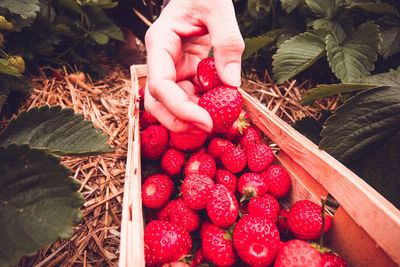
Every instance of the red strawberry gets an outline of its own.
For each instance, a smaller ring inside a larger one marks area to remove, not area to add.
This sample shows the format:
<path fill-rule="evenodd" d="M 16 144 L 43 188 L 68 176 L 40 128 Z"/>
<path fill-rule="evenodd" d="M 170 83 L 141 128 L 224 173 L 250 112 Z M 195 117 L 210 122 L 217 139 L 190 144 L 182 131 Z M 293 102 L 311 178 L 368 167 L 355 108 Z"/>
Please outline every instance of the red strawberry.
<path fill-rule="evenodd" d="M 207 133 L 204 131 L 198 130 L 200 131 L 193 132 L 177 133 L 170 131 L 171 145 L 173 147 L 182 151 L 192 152 L 202 147 L 205 142 L 207 138 Z"/>
<path fill-rule="evenodd" d="M 211 178 L 215 177 L 216 169 L 216 164 L 214 159 L 209 155 L 205 153 L 196 153 L 191 156 L 185 166 L 184 172 L 185 176 L 187 176 L 194 173 L 198 173 L 206 175 Z"/>
<path fill-rule="evenodd" d="M 317 204 L 308 200 L 300 200 L 295 203 L 291 208 L 287 217 L 288 228 L 293 235 L 303 240 L 313 240 L 319 238 L 321 234 L 322 222 L 322 216 L 321 207 Z M 332 221 L 332 216 L 325 212 L 325 216 L 324 233 L 330 228 Z"/>
<path fill-rule="evenodd" d="M 219 77 L 215 66 L 215 62 L 213 57 L 209 57 L 202 59 L 199 63 L 197 67 L 197 78 L 199 82 L 199 86 L 200 87 L 196 88 L 200 92 L 204 93 L 217 86 L 222 85 L 222 82 Z"/>
<path fill-rule="evenodd" d="M 218 137 L 215 137 L 209 142 L 207 151 L 209 155 L 213 157 L 215 160 L 219 160 L 221 157 L 221 156 L 227 147 L 234 147 L 234 144 L 230 141 L 229 140 Z"/>
<path fill-rule="evenodd" d="M 189 232 L 191 232 L 195 230 L 199 227 L 200 223 L 200 217 L 197 211 L 191 209 L 187 207 L 182 198 L 169 201 L 161 210 L 158 215 L 158 219 L 162 220 L 166 220 L 179 225 Z"/>
<path fill-rule="evenodd" d="M 200 240 L 202 240 L 206 232 L 208 227 L 214 224 L 211 221 L 207 220 L 206 220 L 201 224 L 200 231 Z"/>
<path fill-rule="evenodd" d="M 205 262 L 203 254 L 201 249 L 200 249 L 198 250 L 197 250 L 193 259 L 191 263 L 190 267 L 195 267 Z"/>
<path fill-rule="evenodd" d="M 234 193 L 236 190 L 237 179 L 236 175 L 227 170 L 221 169 L 216 171 L 215 180 L 216 184 L 222 184 L 226 186 L 228 190 L 229 190 Z"/>
<path fill-rule="evenodd" d="M 227 139 L 235 143 L 239 143 L 240 140 L 244 135 L 247 131 L 247 130 L 250 125 L 250 120 L 248 115 L 246 111 L 242 109 L 242 110 L 238 118 L 231 126 L 228 130 L 228 131 L 221 134 Z"/>
<path fill-rule="evenodd" d="M 148 177 L 142 186 L 142 202 L 146 207 L 156 209 L 160 208 L 165 205 L 171 196 L 174 189 L 174 186 L 172 181 L 167 175 L 163 174 L 158 174 Z"/>
<path fill-rule="evenodd" d="M 274 154 L 272 150 L 268 145 L 264 144 L 255 144 L 250 146 L 249 146 L 245 149 L 247 161 L 247 165 L 250 170 L 254 172 L 260 172 L 265 170 L 271 163 L 274 157 Z"/>
<path fill-rule="evenodd" d="M 207 203 L 207 199 L 209 192 L 209 190 L 213 187 L 214 183 L 212 179 L 206 175 L 197 173 L 186 176 L 182 184 L 182 192 L 184 201 L 187 206 L 192 209 L 199 210 L 205 208 Z"/>
<path fill-rule="evenodd" d="M 192 241 L 189 233 L 180 226 L 170 222 L 166 221 L 155 220 L 150 222 L 146 227 L 144 231 L 144 245 L 146 266 L 158 266 L 165 263 L 176 261 L 183 256 L 188 254 L 192 247 Z"/>
<path fill-rule="evenodd" d="M 312 246 L 308 243 L 302 240 L 294 239 L 289 241 L 282 245 L 281 249 L 279 251 L 275 261 L 274 267 L 322 267 L 322 258 L 317 250 Z"/>
<path fill-rule="evenodd" d="M 277 165 L 270 165 L 265 171 L 261 172 L 261 176 L 267 181 L 268 185 L 268 193 L 272 195 L 277 198 L 281 198 L 285 196 L 286 196 L 290 189 L 291 185 L 291 181 L 289 175 L 286 170 L 282 167 Z"/>
<path fill-rule="evenodd" d="M 241 148 L 246 149 L 256 143 L 259 144 L 263 143 L 260 135 L 256 129 L 252 127 L 248 127 L 246 132 L 244 136 L 241 138 L 239 143 L 241 147 Z"/>
<path fill-rule="evenodd" d="M 289 233 L 288 232 L 287 216 L 289 212 L 289 209 L 281 209 L 278 215 L 278 219 L 277 226 L 280 232 L 280 233 L 285 234 Z"/>
<path fill-rule="evenodd" d="M 140 127 L 141 129 L 145 129 L 149 126 L 151 125 L 155 125 L 160 124 L 158 120 L 150 113 L 147 111 L 143 111 L 143 112 L 140 117 L 139 124 L 140 122 Z"/>
<path fill-rule="evenodd" d="M 222 164 L 225 168 L 233 173 L 238 173 L 242 171 L 246 166 L 247 161 L 245 153 L 241 148 L 237 147 L 227 147 L 221 156 L 221 162 Z"/>
<path fill-rule="evenodd" d="M 247 264 L 251 266 L 268 266 L 273 263 L 280 246 L 280 241 L 279 232 L 275 224 L 268 218 L 265 216 L 250 214 L 241 218 L 236 225 L 233 234 L 233 243 L 240 258 Z"/>
<path fill-rule="evenodd" d="M 177 261 L 173 261 L 175 262 L 166 263 L 161 266 L 164 267 L 190 267 L 190 265 L 186 264 L 188 263 Z"/>
<path fill-rule="evenodd" d="M 224 185 L 220 184 L 216 184 L 211 188 L 207 202 L 207 213 L 212 222 L 217 226 L 223 228 L 227 228 L 231 226 L 235 222 L 238 215 L 238 204 L 236 199 L 233 193 L 228 190 Z"/>
<path fill-rule="evenodd" d="M 226 132 L 237 119 L 241 111 L 243 104 L 243 98 L 239 91 L 235 87 L 227 86 L 219 86 L 209 91 L 202 96 L 199 100 L 198 105 L 202 107 L 208 111 L 213 121 L 214 126 L 213 131 L 217 133 L 221 133 Z"/>
<path fill-rule="evenodd" d="M 258 196 L 258 197 L 262 197 L 267 193 L 268 187 L 264 179 L 263 180 L 261 176 L 259 173 L 251 172 L 250 172 L 242 174 L 239 178 L 238 185 L 238 191 L 242 194 L 244 198 L 250 199 L 250 198 Z"/>
<path fill-rule="evenodd" d="M 324 267 L 347 267 L 347 264 L 344 258 L 333 252 L 324 252 L 326 253 L 322 253 L 321 255 L 323 262 L 321 266 Z"/>
<path fill-rule="evenodd" d="M 171 177 L 175 177 L 182 173 L 185 164 L 186 158 L 185 154 L 181 151 L 177 150 L 173 148 L 171 148 L 166 151 L 162 157 L 161 162 L 161 166 L 162 168 L 165 172 L 167 174 Z"/>
<path fill-rule="evenodd" d="M 232 244 L 231 240 L 226 238 L 227 233 L 213 224 L 210 224 L 205 230 L 203 234 L 202 241 L 202 252 L 204 257 L 207 261 L 212 263 L 218 267 L 227 267 L 232 266 L 236 263 L 237 257 Z"/>
<path fill-rule="evenodd" d="M 277 199 L 272 196 L 272 195 L 267 194 L 261 198 L 259 197 L 252 198 L 249 202 L 248 207 L 249 214 L 257 214 L 266 216 L 271 219 L 274 223 L 277 223 L 278 219 L 278 215 L 280 210 L 280 205 Z"/>
<path fill-rule="evenodd" d="M 141 110 L 144 110 L 144 104 L 145 88 L 143 87 L 139 89 L 139 106 Z"/>
<path fill-rule="evenodd" d="M 151 125 L 141 132 L 141 153 L 145 158 L 152 159 L 158 159 L 164 154 L 168 147 L 169 143 L 169 138 L 167 129 L 163 126 L 159 125 Z"/>

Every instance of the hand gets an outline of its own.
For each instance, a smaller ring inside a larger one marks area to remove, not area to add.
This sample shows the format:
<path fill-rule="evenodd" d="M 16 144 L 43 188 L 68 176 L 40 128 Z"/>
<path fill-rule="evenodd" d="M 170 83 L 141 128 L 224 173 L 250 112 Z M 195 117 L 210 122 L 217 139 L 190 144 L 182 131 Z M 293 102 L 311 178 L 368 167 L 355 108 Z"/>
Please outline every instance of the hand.
<path fill-rule="evenodd" d="M 244 47 L 244 43 L 236 19 L 232 0 L 171 0 L 159 17 L 146 33 L 145 39 L 147 54 L 148 72 L 145 95 L 145 108 L 167 128 L 176 132 L 182 132 L 198 128 L 208 132 L 212 131 L 213 123 L 207 111 L 197 105 L 198 98 L 194 86 L 197 82 L 196 75 L 198 61 L 207 56 L 212 46 L 218 75 L 224 83 L 233 86 L 240 86 L 241 57 Z"/>

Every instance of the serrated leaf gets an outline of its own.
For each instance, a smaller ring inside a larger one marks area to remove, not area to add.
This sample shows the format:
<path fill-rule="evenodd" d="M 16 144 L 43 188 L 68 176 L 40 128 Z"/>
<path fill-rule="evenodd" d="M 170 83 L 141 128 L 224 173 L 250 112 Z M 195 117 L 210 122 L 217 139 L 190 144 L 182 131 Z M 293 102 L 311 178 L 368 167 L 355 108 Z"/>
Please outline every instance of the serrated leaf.
<path fill-rule="evenodd" d="M 336 39 L 338 43 L 340 43 L 344 40 L 346 36 L 345 32 L 341 26 L 337 21 L 326 18 L 321 18 L 323 19 L 318 19 L 314 21 L 313 22 L 313 26 L 314 30 L 325 30 L 330 32 Z"/>
<path fill-rule="evenodd" d="M 400 87 L 400 67 L 398 67 L 397 70 L 390 69 L 389 72 L 372 75 L 365 78 L 360 81 L 361 82 L 383 86 L 396 86 Z"/>
<path fill-rule="evenodd" d="M 374 88 L 380 85 L 369 84 L 347 83 L 342 83 L 340 84 L 331 84 L 327 85 L 327 84 L 318 85 L 314 88 L 310 89 L 303 94 L 300 101 L 302 105 L 309 105 L 315 100 L 334 95 L 341 93 L 347 93 Z"/>
<path fill-rule="evenodd" d="M 60 164 L 60 158 L 39 149 L 31 148 L 27 145 L 11 145 L 7 147 L 0 147 L 0 230 L 0 267 L 15 265 L 21 256 L 30 254 L 60 238 L 70 238 L 73 232 L 73 226 L 81 220 L 82 214 L 79 208 L 84 202 L 82 195 L 76 192 L 80 186 L 70 175 L 70 169 Z"/>
<path fill-rule="evenodd" d="M 109 39 L 107 35 L 101 32 L 90 32 L 90 36 L 94 39 L 97 44 L 104 45 L 108 43 Z"/>
<path fill-rule="evenodd" d="M 400 52 L 400 24 L 399 26 L 395 26 L 387 28 L 381 28 L 380 32 L 382 37 L 382 39 L 381 48 L 379 52 L 383 57 L 385 59 L 389 58 L 391 56 L 396 53 Z"/>
<path fill-rule="evenodd" d="M 41 11 L 40 10 L 39 5 L 39 1 L 37 0 L 4 0 L 0 1 L 0 7 L 2 7 L 7 9 L 12 13 L 20 15 L 23 19 L 34 18 L 37 16 L 37 12 Z"/>
<path fill-rule="evenodd" d="M 374 68 L 373 62 L 377 60 L 377 52 L 379 48 L 380 38 L 377 25 L 372 22 L 366 22 L 358 27 L 358 29 L 348 33 L 344 41 L 341 43 L 331 34 L 326 35 L 326 42 L 328 62 L 336 76 L 343 82 L 352 82 L 357 81 L 369 75 Z"/>
<path fill-rule="evenodd" d="M 0 59 L 0 73 L 1 73 L 18 77 L 21 77 L 22 75 L 16 68 L 10 65 L 8 61 L 4 59 Z"/>
<path fill-rule="evenodd" d="M 387 3 L 377 2 L 373 1 L 375 2 L 351 2 L 348 7 L 351 8 L 359 8 L 372 13 L 381 14 L 387 14 L 398 15 L 398 12 L 396 8 Z"/>
<path fill-rule="evenodd" d="M 252 38 L 246 38 L 244 39 L 245 43 L 245 49 L 243 52 L 242 56 L 242 60 L 245 60 L 262 48 L 273 42 L 276 39 L 268 36 L 262 35 Z"/>
<path fill-rule="evenodd" d="M 283 9 L 288 13 L 289 13 L 295 9 L 303 0 L 281 0 L 281 4 Z"/>
<path fill-rule="evenodd" d="M 305 2 L 309 9 L 316 15 L 320 17 L 327 17 L 331 18 L 332 17 L 337 13 L 339 6 L 340 1 L 338 0 L 305 0 Z"/>
<path fill-rule="evenodd" d="M 325 54 L 325 44 L 322 38 L 315 32 L 306 32 L 296 36 L 284 42 L 273 57 L 273 75 L 277 83 L 281 83 L 293 77 L 308 68 Z"/>
<path fill-rule="evenodd" d="M 322 130 L 321 134 L 323 138 L 319 144 L 320 148 L 325 150 L 330 154 L 343 163 L 350 162 L 366 155 L 369 151 L 390 138 L 400 129 L 400 87 L 383 86 L 363 91 L 351 98 L 338 108 L 335 114 L 326 121 L 326 127 Z"/>
<path fill-rule="evenodd" d="M 82 115 L 78 114 L 74 114 L 73 110 L 68 108 L 63 109 L 59 106 L 43 106 L 33 108 L 28 111 L 22 111 L 17 118 L 12 120 L 6 128 L 0 135 L 0 145 L 6 146 L 13 143 L 20 144 L 28 143 L 33 147 L 46 149 L 58 155 L 73 155 L 77 156 L 94 155 L 105 153 L 114 151 L 106 142 L 109 136 L 102 135 L 101 130 L 94 127 L 92 122 L 84 119 Z"/>

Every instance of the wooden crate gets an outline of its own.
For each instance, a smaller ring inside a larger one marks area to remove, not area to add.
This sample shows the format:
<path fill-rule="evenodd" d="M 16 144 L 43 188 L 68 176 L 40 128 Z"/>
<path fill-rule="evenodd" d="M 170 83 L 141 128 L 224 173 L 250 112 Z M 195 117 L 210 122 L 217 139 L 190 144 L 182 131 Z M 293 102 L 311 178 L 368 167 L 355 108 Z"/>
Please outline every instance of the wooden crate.
<path fill-rule="evenodd" d="M 318 202 L 329 194 L 335 198 L 340 205 L 333 217 L 333 224 L 327 235 L 326 240 L 328 245 L 345 257 L 349 266 L 365 266 L 384 267 L 400 265 L 400 211 L 376 191 L 342 164 L 325 152 L 321 150 L 313 143 L 271 112 L 264 106 L 241 89 L 245 102 L 246 109 L 251 119 L 273 142 L 279 146 L 280 151 L 275 160 L 277 164 L 284 166 L 291 176 L 292 186 L 288 196 L 285 200 L 289 206 L 299 199 L 309 199 Z M 132 79 L 132 90 L 129 113 L 129 141 L 121 233 L 120 258 L 119 266 L 124 267 L 129 266 L 140 267 L 145 266 L 143 242 L 143 224 L 141 194 L 140 146 L 139 137 L 139 108 L 137 98 L 139 88 L 144 86 L 147 70 L 145 65 L 136 65 L 131 67 Z"/>

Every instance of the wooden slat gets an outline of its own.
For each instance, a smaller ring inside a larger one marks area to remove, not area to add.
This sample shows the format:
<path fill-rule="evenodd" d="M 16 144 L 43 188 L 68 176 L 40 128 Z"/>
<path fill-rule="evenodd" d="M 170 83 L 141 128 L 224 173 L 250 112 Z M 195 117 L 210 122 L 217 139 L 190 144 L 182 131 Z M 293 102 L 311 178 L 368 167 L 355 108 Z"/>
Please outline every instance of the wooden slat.
<path fill-rule="evenodd" d="M 259 102 L 253 98 L 244 91 L 240 90 L 245 100 L 246 109 L 252 121 L 275 143 L 322 185 L 326 188 L 331 195 L 336 199 L 359 226 L 363 228 L 382 249 L 398 264 L 400 264 L 400 246 L 398 245 L 400 241 L 400 211 L 375 190 L 347 168 L 327 153 L 321 150 L 313 143 L 275 115 Z"/>

